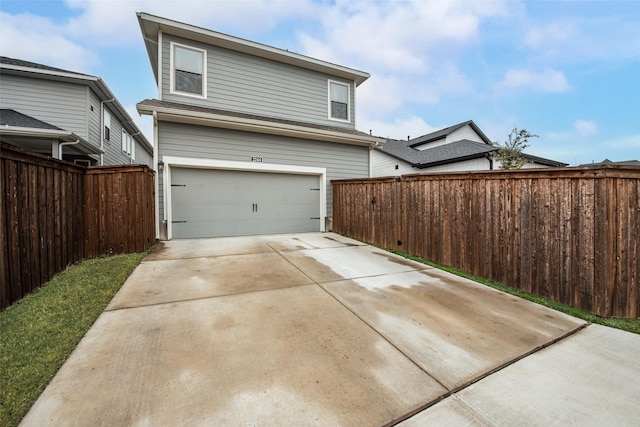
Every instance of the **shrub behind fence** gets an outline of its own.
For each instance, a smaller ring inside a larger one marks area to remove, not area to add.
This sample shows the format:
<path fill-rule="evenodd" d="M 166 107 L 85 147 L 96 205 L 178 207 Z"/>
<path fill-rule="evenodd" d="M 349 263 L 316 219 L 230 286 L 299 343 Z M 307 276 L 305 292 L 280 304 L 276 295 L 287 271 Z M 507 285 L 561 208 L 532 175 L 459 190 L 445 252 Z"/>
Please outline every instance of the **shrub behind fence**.
<path fill-rule="evenodd" d="M 574 168 L 439 174 L 435 175 L 408 175 L 398 178 L 333 181 L 333 230 L 376 245 L 412 254 L 606 317 L 638 317 L 640 313 L 640 292 L 638 288 L 640 260 L 640 168 L 627 166 L 606 166 L 598 168 Z"/>

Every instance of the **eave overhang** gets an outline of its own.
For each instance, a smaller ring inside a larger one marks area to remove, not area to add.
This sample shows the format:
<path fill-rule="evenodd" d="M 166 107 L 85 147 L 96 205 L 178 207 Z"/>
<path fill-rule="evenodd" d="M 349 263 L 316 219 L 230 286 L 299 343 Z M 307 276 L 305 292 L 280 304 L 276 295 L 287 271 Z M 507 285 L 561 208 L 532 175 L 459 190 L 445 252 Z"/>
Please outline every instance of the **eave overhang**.
<path fill-rule="evenodd" d="M 84 85 L 90 88 L 100 99 L 100 101 L 111 101 L 110 103 L 116 116 L 125 128 L 142 146 L 149 154 L 152 154 L 153 147 L 122 105 L 101 78 L 95 76 L 59 70 L 52 70 L 2 63 L 0 66 L 0 73 L 18 75 L 31 77 L 36 76 L 49 80 Z"/>
<path fill-rule="evenodd" d="M 0 135 L 15 138 L 46 139 L 51 139 L 63 142 L 76 142 L 78 143 L 73 145 L 75 150 L 87 155 L 92 154 L 104 154 L 104 151 L 99 148 L 92 145 L 84 139 L 76 135 L 75 133 L 63 130 L 47 129 L 32 128 L 9 126 L 5 125 L 0 127 Z"/>
<path fill-rule="evenodd" d="M 139 114 L 151 115 L 155 112 L 159 121 L 163 121 L 190 124 L 274 135 L 353 145 L 372 147 L 380 143 L 383 139 L 371 136 L 337 131 L 287 123 L 282 123 L 266 120 L 228 115 L 211 112 L 195 111 L 165 106 L 149 105 L 140 102 L 137 107 Z"/>
<path fill-rule="evenodd" d="M 137 14 L 139 23 L 154 73 L 157 82 L 158 49 L 157 48 L 159 31 L 165 33 L 248 54 L 253 56 L 260 57 L 346 79 L 354 82 L 358 86 L 370 77 L 370 73 L 309 57 L 285 50 L 191 25 L 145 13 L 140 11 Z"/>

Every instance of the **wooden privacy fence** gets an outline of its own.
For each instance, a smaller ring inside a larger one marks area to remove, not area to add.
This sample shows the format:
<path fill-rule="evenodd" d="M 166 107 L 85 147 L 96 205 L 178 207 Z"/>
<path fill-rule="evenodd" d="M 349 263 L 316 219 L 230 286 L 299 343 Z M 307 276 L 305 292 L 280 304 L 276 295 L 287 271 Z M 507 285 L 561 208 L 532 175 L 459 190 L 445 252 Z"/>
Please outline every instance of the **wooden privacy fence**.
<path fill-rule="evenodd" d="M 640 317 L 640 292 L 638 288 L 640 263 L 640 168 L 629 166 L 605 166 L 598 168 L 574 168 L 439 174 L 435 175 L 408 175 L 397 178 L 333 181 L 333 230 L 375 245 L 412 254 L 591 312 L 604 317 Z"/>
<path fill-rule="evenodd" d="M 3 196 L 0 213 L 0 310 L 31 292 L 71 264 L 87 257 L 145 251 L 155 242 L 153 170 L 141 165 L 98 167 L 84 167 L 46 157 L 3 144 L 0 148 L 0 190 Z"/>

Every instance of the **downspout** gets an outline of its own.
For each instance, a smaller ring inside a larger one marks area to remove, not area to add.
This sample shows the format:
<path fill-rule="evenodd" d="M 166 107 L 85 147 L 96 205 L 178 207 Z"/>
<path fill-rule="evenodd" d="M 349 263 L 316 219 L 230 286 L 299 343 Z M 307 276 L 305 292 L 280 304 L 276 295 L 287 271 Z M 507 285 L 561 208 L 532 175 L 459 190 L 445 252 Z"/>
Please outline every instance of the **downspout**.
<path fill-rule="evenodd" d="M 115 97 L 109 100 L 101 101 L 100 110 L 100 148 L 103 153 L 100 154 L 100 166 L 104 166 L 104 104 L 107 103 L 113 102 L 117 99 Z"/>
<path fill-rule="evenodd" d="M 158 163 L 158 134 L 157 125 L 158 127 L 157 111 L 153 111 L 152 118 L 153 116 L 153 166 L 155 173 L 154 185 L 155 195 L 154 199 L 155 205 L 155 220 L 156 236 L 156 240 L 160 240 L 159 205 L 159 180 L 158 176 L 159 172 Z"/>
<path fill-rule="evenodd" d="M 494 163 L 493 159 L 491 155 L 487 153 L 486 155 L 485 153 L 485 157 L 489 162 L 489 170 L 494 170 Z"/>
<path fill-rule="evenodd" d="M 58 144 L 58 159 L 61 160 L 62 160 L 62 147 L 68 145 L 75 145 L 79 143 L 81 141 L 78 139 L 75 141 L 67 142 L 63 142 Z"/>

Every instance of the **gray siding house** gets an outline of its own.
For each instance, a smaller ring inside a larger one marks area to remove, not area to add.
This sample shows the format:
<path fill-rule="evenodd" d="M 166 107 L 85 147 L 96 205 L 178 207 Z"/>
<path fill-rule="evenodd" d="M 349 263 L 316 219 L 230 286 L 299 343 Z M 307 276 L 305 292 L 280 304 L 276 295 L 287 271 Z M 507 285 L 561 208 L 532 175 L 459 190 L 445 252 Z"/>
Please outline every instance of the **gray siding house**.
<path fill-rule="evenodd" d="M 355 129 L 356 88 L 369 77 L 367 73 L 243 39 L 145 13 L 138 13 L 138 19 L 158 88 L 158 99 L 148 99 L 137 104 L 138 112 L 154 117 L 154 167 L 157 171 L 157 235 L 163 239 L 322 231 L 326 230 L 332 214 L 331 179 L 369 177 L 370 150 L 382 141 Z"/>
<path fill-rule="evenodd" d="M 375 148 L 371 156 L 372 177 L 395 176 L 406 174 L 471 171 L 500 169 L 500 161 L 494 158 L 498 149 L 473 121 L 469 120 L 416 138 L 404 140 L 387 140 L 384 145 Z M 523 153 L 526 162 L 523 168 L 559 167 L 568 164 Z"/>
<path fill-rule="evenodd" d="M 5 143 L 21 147 L 39 153 L 85 165 L 152 164 L 153 154 L 151 145 L 101 78 L 17 59 L 0 57 L 0 140 Z"/>

